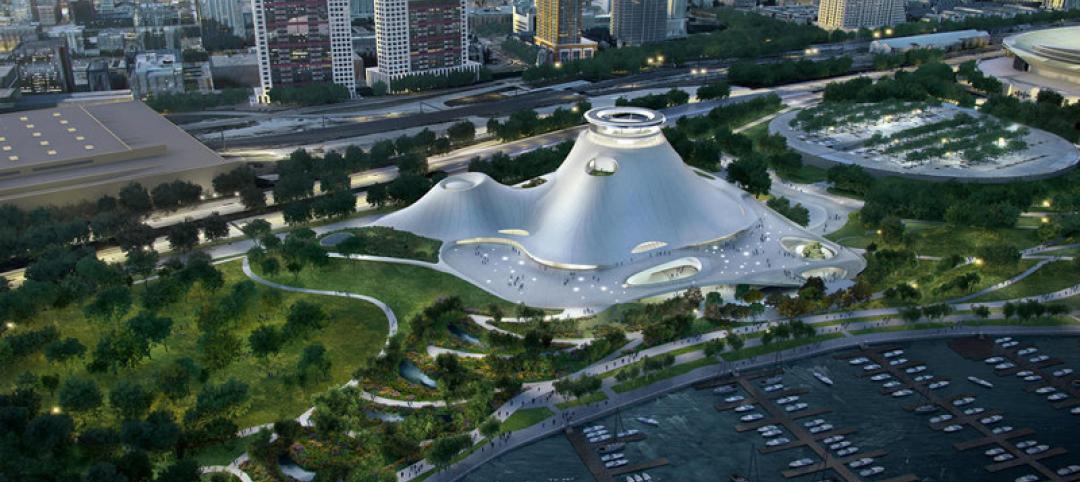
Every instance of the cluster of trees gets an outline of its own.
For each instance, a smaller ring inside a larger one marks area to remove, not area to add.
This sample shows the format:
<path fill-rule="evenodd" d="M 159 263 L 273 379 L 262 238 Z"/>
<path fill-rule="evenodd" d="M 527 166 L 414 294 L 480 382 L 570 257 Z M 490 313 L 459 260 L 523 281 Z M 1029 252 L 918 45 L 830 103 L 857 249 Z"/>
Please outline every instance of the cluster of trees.
<path fill-rule="evenodd" d="M 864 76 L 844 82 L 836 82 L 828 84 L 824 91 L 823 97 L 826 102 L 880 102 L 886 100 L 897 100 L 917 102 L 926 101 L 950 101 L 965 107 L 975 107 L 975 97 L 956 81 L 956 74 L 949 65 L 938 62 L 930 62 L 922 65 L 914 71 L 899 71 L 892 77 L 885 77 L 874 81 Z"/>
<path fill-rule="evenodd" d="M 774 341 L 783 341 L 787 339 L 795 339 L 815 336 L 816 332 L 814 327 L 805 323 L 800 320 L 793 320 L 785 323 L 779 323 L 764 332 L 761 339 L 762 344 L 766 345 L 770 344 Z"/>
<path fill-rule="evenodd" d="M 1061 304 L 1045 304 L 1035 300 L 1028 300 L 1015 303 L 1009 302 L 1002 306 L 1002 312 L 1006 319 L 1017 318 L 1023 321 L 1040 318 L 1046 316 L 1052 316 L 1065 314 L 1069 312 L 1069 306 Z"/>
<path fill-rule="evenodd" d="M 640 363 L 636 363 L 619 370 L 616 374 L 615 378 L 619 381 L 626 381 L 637 377 L 643 374 L 647 374 L 659 371 L 672 366 L 675 364 L 675 355 L 669 353 L 651 357 L 644 357 Z"/>
<path fill-rule="evenodd" d="M 706 59 L 743 58 L 748 59 L 780 54 L 792 50 L 801 50 L 812 44 L 848 38 L 848 34 L 840 31 L 830 32 L 808 25 L 798 25 L 751 13 L 737 11 L 731 8 L 719 8 L 711 11 L 725 28 L 711 33 L 635 47 L 602 50 L 592 58 L 555 65 L 547 64 L 531 68 L 524 72 L 522 78 L 527 82 L 534 83 L 573 79 L 597 80 L 636 73 L 657 64 L 656 59 L 663 58 L 659 65 L 680 65 L 688 61 Z"/>
<path fill-rule="evenodd" d="M 893 35 L 899 37 L 940 32 L 972 29 L 981 30 L 997 30 L 1022 25 L 1049 23 L 1080 18 L 1080 12 L 1074 10 L 1054 11 L 1048 10 L 1008 17 L 987 16 L 981 17 L 968 17 L 958 21 L 948 20 L 936 22 L 908 22 L 892 26 Z M 858 38 L 865 39 L 873 39 L 873 32 L 867 29 L 861 29 L 858 33 Z"/>
<path fill-rule="evenodd" d="M 724 99 L 730 96 L 730 86 L 726 81 L 718 80 L 703 86 L 699 87 L 696 93 L 696 97 L 700 100 Z"/>
<path fill-rule="evenodd" d="M 772 63 L 742 62 L 735 63 L 728 69 L 727 79 L 734 84 L 755 88 L 772 86 L 796 82 L 826 78 L 846 74 L 852 69 L 852 59 L 847 56 L 841 56 L 818 61 L 806 59 L 795 61 L 784 61 Z"/>
<path fill-rule="evenodd" d="M 1001 95 L 1004 91 L 1003 84 L 995 78 L 984 74 L 978 69 L 975 61 L 969 61 L 959 65 L 957 73 L 959 78 L 965 79 L 972 88 L 987 96 Z"/>
<path fill-rule="evenodd" d="M 275 87 L 269 90 L 269 99 L 272 103 L 300 106 L 311 106 L 337 103 L 349 99 L 350 95 L 347 88 L 338 84 L 330 83 L 314 83 L 300 87 Z"/>
<path fill-rule="evenodd" d="M 197 111 L 210 109 L 215 107 L 236 105 L 247 102 L 250 94 L 248 89 L 236 88 L 234 89 L 224 89 L 218 92 L 204 94 L 197 92 L 173 93 L 164 93 L 151 95 L 145 100 L 146 104 L 156 111 L 164 113 Z"/>
<path fill-rule="evenodd" d="M 582 101 L 570 109 L 558 108 L 548 116 L 542 118 L 533 110 L 520 110 L 512 112 L 508 118 L 502 122 L 495 118 L 489 119 L 486 126 L 488 132 L 503 141 L 509 141 L 563 129 L 581 124 L 583 120 L 582 115 L 592 107 L 588 102 Z"/>
<path fill-rule="evenodd" d="M 916 66 L 931 62 L 939 62 L 943 57 L 943 51 L 933 48 L 912 48 L 901 53 L 887 54 L 876 54 L 873 59 L 873 66 L 875 70 L 889 70 L 903 67 Z"/>
<path fill-rule="evenodd" d="M 501 48 L 506 52 L 512 55 L 524 64 L 532 66 L 536 64 L 537 60 L 537 54 L 540 48 L 531 44 L 527 44 L 514 38 L 508 38 L 501 43 Z"/>
<path fill-rule="evenodd" d="M 828 309 L 835 306 L 846 307 L 870 300 L 873 291 L 867 281 L 861 277 L 857 280 L 855 284 L 847 289 L 827 293 L 824 281 L 817 277 L 810 277 L 799 289 L 796 296 L 792 297 L 776 292 L 772 293 L 766 298 L 766 302 L 776 308 L 778 313 L 786 317 L 793 318 L 817 311 Z"/>
<path fill-rule="evenodd" d="M 1054 133 L 1074 143 L 1080 142 L 1080 103 L 1065 104 L 1063 97 L 1058 93 L 1044 89 L 1038 95 L 1035 102 L 1027 102 L 1011 96 L 997 95 L 991 96 L 979 109 L 984 112 L 1003 119 L 1007 119 Z"/>
<path fill-rule="evenodd" d="M 662 94 L 654 94 L 636 97 L 631 99 L 624 97 L 617 98 L 615 102 L 615 106 L 629 106 L 646 108 L 655 110 L 659 110 L 670 107 L 686 104 L 689 100 L 689 94 L 684 91 L 677 88 L 673 88 Z"/>
<path fill-rule="evenodd" d="M 584 375 L 573 379 L 568 378 L 557 380 L 553 385 L 555 391 L 561 395 L 577 398 L 600 390 L 602 383 L 602 379 L 598 376 Z"/>
<path fill-rule="evenodd" d="M 770 198 L 767 202 L 768 207 L 776 211 L 785 217 L 804 227 L 808 225 L 809 221 L 809 210 L 798 202 L 792 205 L 790 200 L 782 196 Z"/>
<path fill-rule="evenodd" d="M 350 231 L 351 236 L 336 246 L 336 251 L 343 253 L 393 257 L 400 258 L 415 259 L 434 263 L 438 261 L 438 254 L 441 241 L 416 235 L 410 232 L 397 230 L 389 227 L 371 226 Z"/>
<path fill-rule="evenodd" d="M 444 88 L 467 86 L 477 82 L 490 81 L 492 76 L 491 72 L 485 68 L 481 68 L 479 72 L 463 71 L 457 71 L 445 74 L 414 74 L 393 81 L 389 91 L 394 93 L 415 92 Z M 386 85 L 379 82 L 372 87 L 376 96 L 385 94 L 388 90 Z"/>
<path fill-rule="evenodd" d="M 498 153 L 486 159 L 474 158 L 469 162 L 469 172 L 481 172 L 504 184 L 516 184 L 550 172 L 559 166 L 569 152 L 573 145 L 569 140 L 547 149 L 538 149 L 512 158 L 504 153 Z"/>

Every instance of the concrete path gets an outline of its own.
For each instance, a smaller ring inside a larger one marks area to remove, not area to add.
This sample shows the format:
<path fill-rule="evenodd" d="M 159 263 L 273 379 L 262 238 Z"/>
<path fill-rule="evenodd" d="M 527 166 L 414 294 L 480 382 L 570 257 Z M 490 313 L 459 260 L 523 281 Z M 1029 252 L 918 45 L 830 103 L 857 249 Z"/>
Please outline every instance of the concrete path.
<path fill-rule="evenodd" d="M 469 358 L 480 359 L 485 358 L 488 354 L 463 351 L 440 347 L 433 345 L 427 345 L 426 350 L 428 356 L 434 359 L 443 354 L 449 354 L 464 358 Z"/>

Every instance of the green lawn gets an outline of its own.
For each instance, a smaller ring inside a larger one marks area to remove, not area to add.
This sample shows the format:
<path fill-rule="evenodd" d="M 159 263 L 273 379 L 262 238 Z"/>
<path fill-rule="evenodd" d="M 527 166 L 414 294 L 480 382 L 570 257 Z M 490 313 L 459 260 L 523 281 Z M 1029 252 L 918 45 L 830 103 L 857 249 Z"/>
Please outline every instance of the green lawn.
<path fill-rule="evenodd" d="M 526 428 L 546 420 L 554 415 L 551 410 L 545 407 L 521 409 L 514 412 L 510 417 L 503 421 L 500 427 L 500 433 L 512 432 Z"/>
<path fill-rule="evenodd" d="M 595 403 L 600 401 L 607 400 L 607 395 L 601 391 L 597 391 L 578 398 L 556 404 L 557 408 L 561 410 L 565 410 L 569 408 Z"/>
<path fill-rule="evenodd" d="M 439 298 L 449 296 L 459 296 L 467 307 L 484 309 L 491 303 L 497 304 L 507 313 L 516 313 L 516 305 L 500 299 L 454 276 L 430 269 L 408 265 L 341 259 L 331 259 L 328 266 L 322 269 L 308 269 L 295 276 L 288 272 L 266 277 L 281 284 L 316 289 L 353 292 L 374 297 L 388 304 L 402 324 L 399 328 L 403 332 L 408 330 L 408 320 Z"/>
<path fill-rule="evenodd" d="M 202 466 L 228 465 L 247 450 L 248 445 L 255 435 L 251 435 L 247 437 L 233 439 L 226 442 L 201 448 L 190 455 Z"/>
<path fill-rule="evenodd" d="M 912 228 L 908 227 L 907 231 L 912 238 L 912 247 L 918 255 L 939 256 L 946 256 L 952 254 L 958 254 L 964 256 L 975 256 L 978 247 L 987 245 L 1004 244 L 1009 244 L 1021 249 L 1034 246 L 1040 243 L 1036 230 L 1011 228 L 1005 229 L 991 229 L 955 226 L 943 224 L 931 224 L 921 223 Z"/>
<path fill-rule="evenodd" d="M 804 164 L 796 171 L 776 171 L 778 176 L 787 181 L 802 184 L 809 184 L 826 181 L 827 169 L 805 164 Z"/>
<path fill-rule="evenodd" d="M 258 297 L 235 323 L 232 331 L 241 345 L 240 353 L 230 365 L 209 375 L 208 382 L 216 384 L 234 378 L 249 385 L 250 407 L 235 420 L 242 427 L 296 417 L 310 406 L 314 395 L 347 381 L 353 372 L 382 347 L 388 328 L 383 313 L 370 304 L 355 300 L 283 292 L 257 285 Z M 80 306 L 49 310 L 19 325 L 36 328 L 49 324 L 57 325 L 61 338 L 74 337 L 87 347 L 87 356 L 66 366 L 50 365 L 40 353 L 16 360 L 0 370 L 0 385 L 10 388 L 19 374 L 28 371 L 37 375 L 58 374 L 62 379 L 72 375 L 87 377 L 97 382 L 106 399 L 110 387 L 120 379 L 137 381 L 152 389 L 158 371 L 183 357 L 190 357 L 198 362 L 201 358 L 197 343 L 201 333 L 196 323 L 196 315 L 200 307 L 219 298 L 236 283 L 245 279 L 238 260 L 217 265 L 224 275 L 225 286 L 215 295 L 197 286 L 182 300 L 163 309 L 160 315 L 174 319 L 172 332 L 163 345 L 153 346 L 148 357 L 132 368 L 121 369 L 116 373 L 88 373 L 85 368 L 102 333 L 111 326 L 105 322 L 87 320 Z M 248 334 L 262 324 L 282 326 L 290 305 L 301 299 L 317 303 L 329 316 L 325 326 L 304 340 L 290 340 L 277 356 L 271 358 L 269 366 L 276 376 L 267 377 L 267 365 L 249 354 L 247 347 Z M 303 387 L 285 382 L 285 375 L 293 371 L 304 347 L 313 343 L 322 343 L 332 364 L 329 381 L 312 382 Z M 174 403 L 159 397 L 152 408 L 173 411 L 181 420 L 184 411 L 192 405 L 201 385 L 193 380 L 190 396 Z M 115 418 L 112 410 L 103 410 L 92 417 L 102 422 Z M 55 395 L 42 390 L 44 407 L 57 404 Z M 143 288 L 136 286 L 133 293 L 137 300 Z M 131 309 L 125 319 L 137 313 L 137 306 Z"/>
<path fill-rule="evenodd" d="M 1069 261 L 1059 261 L 1047 264 L 1026 278 L 1011 286 L 988 293 L 975 299 L 974 301 L 992 301 L 1013 299 L 1054 292 L 1080 283 L 1080 276 L 1075 265 Z"/>
<path fill-rule="evenodd" d="M 892 326 L 879 327 L 849 331 L 853 335 L 858 335 L 878 333 L 894 332 L 914 330 L 939 329 L 946 328 L 952 326 L 951 324 L 936 322 L 925 322 L 923 323 L 916 323 Z"/>
<path fill-rule="evenodd" d="M 329 249 L 348 254 L 358 254 L 411 259 L 433 263 L 437 263 L 442 242 L 438 240 L 424 237 L 409 232 L 383 227 L 364 227 L 360 228 L 352 228 L 327 234 L 326 236 L 342 233 L 349 233 L 353 235 Z"/>
<path fill-rule="evenodd" d="M 846 223 L 842 228 L 824 236 L 828 239 L 846 246 L 858 248 L 864 248 L 875 241 L 876 237 L 873 230 L 864 226 L 859 219 L 858 212 L 850 213 Z"/>

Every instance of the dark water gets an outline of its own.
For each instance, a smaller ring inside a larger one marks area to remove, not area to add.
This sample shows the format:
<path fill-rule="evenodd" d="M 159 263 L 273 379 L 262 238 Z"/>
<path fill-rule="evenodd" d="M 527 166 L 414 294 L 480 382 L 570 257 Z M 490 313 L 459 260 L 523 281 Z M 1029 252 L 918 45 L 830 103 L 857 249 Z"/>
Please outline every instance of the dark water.
<path fill-rule="evenodd" d="M 951 444 L 978 436 L 970 426 L 951 434 L 929 430 L 927 416 L 905 412 L 901 407 L 923 399 L 917 395 L 897 399 L 879 394 L 880 383 L 857 377 L 858 369 L 833 358 L 830 354 L 789 364 L 784 381 L 785 387 L 802 386 L 811 390 L 800 398 L 812 408 L 827 407 L 834 412 L 820 416 L 837 427 L 853 427 L 859 430 L 846 438 L 865 452 L 883 448 L 889 454 L 874 461 L 887 469 L 877 480 L 912 472 L 926 481 L 1011 481 L 1034 470 L 1026 467 L 991 474 L 983 469 L 990 459 L 982 454 L 989 446 L 958 453 Z M 747 473 L 752 446 L 762 447 L 765 439 L 753 432 L 736 433 L 734 427 L 740 414 L 718 412 L 711 406 L 721 398 L 709 392 L 687 389 L 623 410 L 622 418 L 627 427 L 643 429 L 649 436 L 646 441 L 629 444 L 624 452 L 631 463 L 666 456 L 672 464 L 647 471 L 658 481 L 726 481 L 732 472 Z M 1042 461 L 1052 470 L 1080 462 L 1080 416 L 1071 415 L 1067 410 L 1054 410 L 1042 395 L 1023 392 L 1024 383 L 1015 377 L 997 377 L 985 363 L 966 360 L 947 347 L 945 340 L 904 344 L 906 358 L 925 362 L 929 369 L 923 373 L 950 378 L 953 384 L 937 391 L 944 395 L 967 393 L 976 395 L 976 402 L 969 406 L 1000 410 L 1005 419 L 997 424 L 1032 428 L 1036 434 L 1015 441 L 1030 439 L 1068 449 L 1068 453 Z M 544 482 L 593 480 L 563 435 L 551 437 L 498 458 L 466 477 L 467 482 Z M 1080 338 L 1016 338 L 1022 342 L 1032 342 L 1042 353 L 1063 359 L 1064 366 L 1080 370 Z M 795 449 L 757 456 L 758 481 L 784 481 L 780 473 L 793 460 L 814 455 L 807 449 Z M 831 388 L 825 387 L 809 373 L 814 368 L 822 370 L 837 383 Z M 980 388 L 965 379 L 971 374 L 995 383 L 995 389 Z M 661 422 L 660 427 L 646 427 L 633 420 L 638 416 L 652 416 Z M 615 417 L 609 417 L 598 422 L 613 427 Z M 818 480 L 813 475 L 791 480 Z"/>

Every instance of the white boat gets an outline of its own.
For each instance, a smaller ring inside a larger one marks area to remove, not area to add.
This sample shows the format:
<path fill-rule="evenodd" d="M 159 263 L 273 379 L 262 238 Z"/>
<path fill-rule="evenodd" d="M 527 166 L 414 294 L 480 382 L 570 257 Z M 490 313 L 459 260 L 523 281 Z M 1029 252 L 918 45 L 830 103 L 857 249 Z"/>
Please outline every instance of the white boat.
<path fill-rule="evenodd" d="M 948 421 L 954 418 L 952 414 L 943 414 L 930 418 L 930 423 L 937 424 L 943 422 Z"/>
<path fill-rule="evenodd" d="M 945 380 L 941 380 L 941 381 L 934 382 L 928 385 L 928 388 L 934 390 L 946 387 L 950 384 L 950 382 Z"/>
<path fill-rule="evenodd" d="M 1013 459 L 1014 457 L 1015 456 L 1009 453 L 1002 453 L 1004 454 L 1000 454 L 993 457 L 993 461 L 998 462 L 1002 462 Z"/>
<path fill-rule="evenodd" d="M 1074 415 L 1080 415 L 1080 406 L 1077 406 L 1070 409 L 1070 413 Z"/>
<path fill-rule="evenodd" d="M 629 429 L 631 430 L 622 431 L 617 433 L 617 437 L 622 438 L 623 438 L 635 435 L 641 432 L 640 430 L 636 429 Z"/>
<path fill-rule="evenodd" d="M 836 443 L 842 441 L 846 438 L 844 435 L 836 435 L 825 438 L 822 443 L 829 444 Z"/>
<path fill-rule="evenodd" d="M 636 420 L 641 423 L 648 425 L 655 426 L 659 426 L 660 423 L 655 419 L 650 417 L 637 417 Z"/>
<path fill-rule="evenodd" d="M 1068 398 L 1068 395 L 1064 393 L 1055 393 L 1048 396 L 1047 399 L 1049 401 L 1060 401 L 1065 399 Z"/>
<path fill-rule="evenodd" d="M 754 409 L 754 405 L 750 404 L 744 404 L 738 406 L 734 408 L 734 411 L 739 413 L 749 411 Z"/>
<path fill-rule="evenodd" d="M 946 426 L 942 430 L 945 432 L 950 433 L 958 431 L 962 429 L 963 427 L 962 425 L 954 424 Z"/>
<path fill-rule="evenodd" d="M 906 369 L 905 368 L 905 373 L 912 374 L 921 372 L 927 369 L 925 365 L 917 365 L 919 366 L 910 367 Z"/>
<path fill-rule="evenodd" d="M 880 474 L 885 471 L 884 467 L 878 466 L 874 466 L 867 469 L 865 469 L 859 472 L 859 475 L 863 477 L 868 477 Z"/>
<path fill-rule="evenodd" d="M 783 434 L 784 433 L 780 430 L 772 430 L 761 433 L 762 437 L 769 438 L 776 437 Z"/>
<path fill-rule="evenodd" d="M 717 387 L 713 389 L 713 394 L 726 394 L 735 392 L 738 389 L 733 385 L 722 385 L 724 386 Z"/>
<path fill-rule="evenodd" d="M 775 401 L 776 404 L 781 405 L 785 405 L 792 402 L 799 400 L 799 396 L 786 396 L 788 397 L 783 397 L 776 400 Z"/>
<path fill-rule="evenodd" d="M 1016 447 L 1019 449 L 1025 449 L 1036 445 L 1039 443 L 1035 440 L 1027 440 L 1016 443 Z"/>
<path fill-rule="evenodd" d="M 625 482 L 637 482 L 634 478 L 633 476 L 627 475 L 625 480 L 627 481 Z"/>
<path fill-rule="evenodd" d="M 767 425 L 765 426 L 759 427 L 757 430 L 758 433 L 764 433 L 773 430 L 777 430 L 780 428 L 776 425 Z"/>
<path fill-rule="evenodd" d="M 890 358 L 898 356 L 903 354 L 905 352 L 904 351 L 900 349 L 896 349 L 885 353 L 882 355 L 886 358 Z"/>
<path fill-rule="evenodd" d="M 883 384 L 882 387 L 887 389 L 896 388 L 902 385 L 901 384 L 901 383 L 897 381 L 890 381 Z"/>
<path fill-rule="evenodd" d="M 1004 362 L 993 366 L 997 370 L 1003 370 L 1010 369 L 1015 367 L 1015 364 L 1014 364 L 1010 362 Z"/>
<path fill-rule="evenodd" d="M 826 423 L 826 424 L 819 425 L 811 428 L 809 430 L 810 433 L 815 434 L 825 432 L 833 429 L 835 427 L 831 424 Z"/>
<path fill-rule="evenodd" d="M 1034 374 L 1034 372 L 1030 370 L 1023 370 L 1015 373 L 1016 376 L 1021 378 L 1023 377 L 1030 376 Z"/>
<path fill-rule="evenodd" d="M 583 429 L 582 428 L 582 432 L 588 434 L 588 433 L 596 431 L 605 429 L 605 427 L 601 425 L 596 425 L 594 426 L 587 427 Z"/>
<path fill-rule="evenodd" d="M 765 385 L 769 385 L 779 383 L 781 383 L 783 379 L 783 375 L 775 375 L 777 376 L 770 377 L 766 379 L 763 383 Z"/>
<path fill-rule="evenodd" d="M 793 412 L 802 410 L 808 408 L 808 403 L 800 402 L 795 404 L 787 406 L 784 410 L 788 412 Z"/>
<path fill-rule="evenodd" d="M 939 409 L 935 405 L 929 404 L 924 404 L 915 408 L 913 412 L 924 414 L 931 413 L 936 411 Z"/>
<path fill-rule="evenodd" d="M 1009 432 L 1015 429 L 1011 426 L 1009 426 L 1005 425 L 1007 426 L 1002 426 L 993 428 L 992 431 L 993 434 L 997 435 Z"/>
<path fill-rule="evenodd" d="M 1052 373 L 1056 377 L 1063 377 L 1073 373 L 1074 371 L 1073 369 L 1069 368 L 1065 368 L 1063 369 L 1057 370 Z"/>
<path fill-rule="evenodd" d="M 642 473 L 642 478 L 644 482 L 648 482 L 653 480 L 651 476 L 647 473 Z"/>
<path fill-rule="evenodd" d="M 1023 476 L 1022 476 L 1015 479 L 1015 482 L 1035 482 L 1039 480 L 1038 476 L 1037 476 L 1033 474 L 1028 474 Z"/>
<path fill-rule="evenodd" d="M 1030 363 L 1040 363 L 1049 360 L 1050 356 L 1044 354 L 1043 355 L 1039 355 L 1031 358 L 1029 360 Z"/>
<path fill-rule="evenodd" d="M 1011 341 L 1013 341 L 1013 337 L 1003 337 L 995 339 L 995 343 L 1001 345 L 999 344 L 1005 343 Z"/>
<path fill-rule="evenodd" d="M 892 394 L 893 397 L 898 398 L 908 396 L 913 394 L 913 391 L 909 389 L 902 389 L 900 390 L 894 391 Z"/>
<path fill-rule="evenodd" d="M 771 439 L 766 442 L 766 446 L 770 446 L 771 447 L 784 445 L 790 443 L 789 439 L 785 437 L 779 437 Z"/>
<path fill-rule="evenodd" d="M 775 384 L 764 387 L 764 392 L 768 393 L 776 391 L 781 390 L 784 388 L 783 384 Z"/>
<path fill-rule="evenodd" d="M 1058 390 L 1055 387 L 1051 386 L 1046 386 L 1036 389 L 1035 392 L 1037 394 L 1046 394 L 1054 392 Z"/>
<path fill-rule="evenodd" d="M 934 378 L 934 375 L 925 374 L 923 375 L 915 376 L 914 381 L 918 382 L 922 382 L 930 380 Z"/>
<path fill-rule="evenodd" d="M 1025 449 L 1025 454 L 1032 455 L 1044 452 L 1049 449 L 1049 445 L 1041 444 L 1043 445 L 1039 445 Z"/>
<path fill-rule="evenodd" d="M 980 423 L 987 424 L 991 424 L 996 423 L 1004 419 L 1001 415 L 994 415 L 980 419 Z"/>
<path fill-rule="evenodd" d="M 815 462 L 809 458 L 803 458 L 796 460 L 789 463 L 789 468 L 797 468 L 807 466 L 812 464 Z"/>
<path fill-rule="evenodd" d="M 1039 375 L 1031 375 L 1023 378 L 1024 381 L 1031 382 L 1042 381 L 1043 377 Z"/>
<path fill-rule="evenodd" d="M 982 407 L 974 407 L 966 409 L 962 412 L 966 415 L 976 415 L 985 411 L 986 410 Z"/>
<path fill-rule="evenodd" d="M 829 449 L 834 450 L 838 450 L 844 448 L 845 448 L 851 445 L 851 441 L 841 441 L 831 444 L 829 444 Z"/>
<path fill-rule="evenodd" d="M 824 384 L 830 386 L 832 386 L 834 383 L 832 379 L 820 372 L 815 370 L 816 371 L 812 371 L 812 375 L 818 380 Z"/>
<path fill-rule="evenodd" d="M 609 453 L 613 453 L 623 449 L 625 447 L 625 443 L 620 442 L 616 443 L 607 444 L 598 448 L 597 451 L 602 454 Z"/>
<path fill-rule="evenodd" d="M 973 376 L 968 376 L 967 379 L 973 383 L 982 386 L 986 388 L 992 388 L 995 386 L 990 382 L 981 378 Z"/>
<path fill-rule="evenodd" d="M 1004 343 L 1000 346 L 1003 348 L 1012 348 L 1019 345 L 1019 341 L 1011 341 L 1009 342 Z"/>
<path fill-rule="evenodd" d="M 628 460 L 624 459 L 620 459 L 608 462 L 604 464 L 606 468 L 614 468 L 623 466 L 628 464 Z"/>
<path fill-rule="evenodd" d="M 881 368 L 881 366 L 875 363 L 871 363 L 871 364 L 864 365 L 863 368 L 865 371 L 869 371 L 876 370 Z"/>
<path fill-rule="evenodd" d="M 1070 465 L 1059 469 L 1055 472 L 1060 476 L 1067 476 L 1076 473 L 1080 472 L 1080 465 Z"/>
<path fill-rule="evenodd" d="M 849 364 L 854 366 L 855 365 L 861 365 L 866 363 L 870 360 L 869 359 L 865 357 L 858 357 L 849 361 Z"/>
<path fill-rule="evenodd" d="M 990 357 L 984 360 L 985 363 L 991 365 L 999 363 L 1005 360 L 1003 359 L 1005 358 L 998 356 L 993 356 L 995 357 Z"/>
<path fill-rule="evenodd" d="M 820 425 L 825 423 L 827 422 L 823 419 L 818 418 L 820 419 L 816 419 L 806 422 L 804 422 L 804 427 L 809 428 Z"/>
<path fill-rule="evenodd" d="M 994 447 L 996 448 L 989 449 L 984 452 L 985 455 L 990 457 L 998 455 L 1005 453 L 1005 449 L 1000 447 Z"/>
<path fill-rule="evenodd" d="M 953 401 L 952 404 L 957 407 L 967 405 L 974 402 L 976 398 L 968 396 L 970 397 L 964 397 Z"/>
<path fill-rule="evenodd" d="M 906 358 L 901 357 L 903 358 L 898 358 L 890 361 L 888 365 L 893 366 L 901 365 L 910 361 Z"/>
<path fill-rule="evenodd" d="M 755 413 L 751 414 L 745 415 L 739 419 L 743 422 L 750 422 L 762 419 L 764 416 L 759 413 Z"/>
<path fill-rule="evenodd" d="M 891 375 L 887 373 L 882 373 L 874 375 L 870 378 L 873 381 L 882 381 L 891 378 Z"/>
<path fill-rule="evenodd" d="M 611 453 L 613 454 L 609 454 L 601 456 L 601 460 L 602 462 L 606 462 L 618 459 L 624 458 L 624 454 L 622 453 Z"/>
<path fill-rule="evenodd" d="M 736 402 L 740 401 L 745 400 L 745 397 L 741 395 L 733 395 L 735 396 L 730 396 L 725 398 L 724 401 L 730 403 Z"/>
<path fill-rule="evenodd" d="M 1037 352 L 1038 350 L 1037 348 L 1033 347 L 1028 347 L 1018 351 L 1017 354 L 1019 356 L 1026 356 Z"/>
<path fill-rule="evenodd" d="M 857 468 L 865 466 L 870 464 L 874 462 L 873 458 L 864 457 L 848 463 L 849 468 Z"/>
<path fill-rule="evenodd" d="M 860 450 L 859 447 L 851 447 L 845 448 L 837 451 L 837 455 L 843 457 L 849 456 L 855 454 Z"/>
<path fill-rule="evenodd" d="M 599 443 L 603 442 L 612 438 L 610 434 L 604 434 L 604 435 L 593 437 L 588 438 L 589 443 Z"/>

